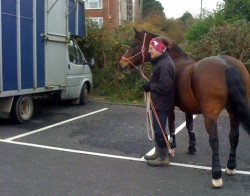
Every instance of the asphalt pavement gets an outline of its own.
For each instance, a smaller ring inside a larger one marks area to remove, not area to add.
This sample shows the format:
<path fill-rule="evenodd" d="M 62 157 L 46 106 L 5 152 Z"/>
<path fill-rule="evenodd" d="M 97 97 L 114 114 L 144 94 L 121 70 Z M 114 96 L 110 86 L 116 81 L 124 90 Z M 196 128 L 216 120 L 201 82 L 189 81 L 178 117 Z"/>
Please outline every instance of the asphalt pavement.
<path fill-rule="evenodd" d="M 203 117 L 199 115 L 195 117 L 194 124 L 197 142 L 197 152 L 194 156 L 186 154 L 188 143 L 188 136 L 186 128 L 179 128 L 185 121 L 184 113 L 176 108 L 176 126 L 180 131 L 177 135 L 177 147 L 175 151 L 175 157 L 171 158 L 171 166 L 165 168 L 149 167 L 142 157 L 151 150 L 153 145 L 148 139 L 146 129 L 146 116 L 144 107 L 95 102 L 91 102 L 84 106 L 73 105 L 66 103 L 54 101 L 35 102 L 36 111 L 32 120 L 24 124 L 14 124 L 10 121 L 0 120 L 0 188 L 2 196 L 38 196 L 64 196 L 122 195 L 160 195 L 204 195 L 250 195 L 250 138 L 242 128 L 240 132 L 240 139 L 237 151 L 238 173 L 234 176 L 228 176 L 223 173 L 224 186 L 219 189 L 211 189 L 211 151 L 208 141 L 208 136 L 203 125 Z M 222 168 L 225 168 L 229 154 L 229 122 L 227 113 L 223 111 L 219 118 L 218 127 L 220 142 L 220 157 Z"/>

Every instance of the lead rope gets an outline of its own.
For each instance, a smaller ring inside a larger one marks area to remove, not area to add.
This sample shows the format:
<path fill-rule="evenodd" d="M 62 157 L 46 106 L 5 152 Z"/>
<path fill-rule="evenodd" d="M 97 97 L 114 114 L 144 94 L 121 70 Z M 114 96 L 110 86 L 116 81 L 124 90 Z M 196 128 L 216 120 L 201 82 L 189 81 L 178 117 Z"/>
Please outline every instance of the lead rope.
<path fill-rule="evenodd" d="M 152 141 L 154 138 L 154 133 L 152 123 L 152 113 L 150 109 L 150 105 L 155 116 L 159 126 L 162 134 L 170 155 L 173 157 L 174 157 L 174 151 L 171 147 L 167 139 L 162 127 L 156 111 L 153 103 L 151 97 L 151 93 L 149 92 L 144 94 L 146 94 L 145 98 L 146 100 L 146 105 L 147 131 L 149 140 Z M 122 59 L 126 60 L 138 70 L 142 77 L 143 78 L 147 81 L 149 81 L 147 77 L 145 75 L 142 70 L 142 66 L 144 65 L 145 55 L 144 57 L 145 46 L 145 42 L 147 34 L 145 32 L 144 37 L 143 44 L 141 48 L 141 51 L 135 55 L 129 58 L 127 58 L 123 56 Z M 142 61 L 141 66 L 138 67 L 129 60 L 140 54 L 141 52 L 142 57 Z M 150 135 L 150 131 L 149 126 L 150 124 L 151 132 L 151 137 Z M 127 53 L 126 51 L 125 55 Z"/>
<path fill-rule="evenodd" d="M 154 140 L 154 134 L 152 122 L 152 112 L 150 108 L 150 93 L 144 93 L 146 106 L 146 110 L 147 126 L 147 132 L 148 138 L 150 141 Z"/>
<path fill-rule="evenodd" d="M 171 147 L 166 136 L 162 127 L 158 116 L 154 106 L 153 102 L 151 98 L 151 93 L 149 92 L 144 94 L 146 94 L 146 106 L 147 124 L 147 131 L 149 140 L 152 141 L 154 138 L 152 122 L 152 113 L 153 111 L 153 115 L 154 114 L 160 128 L 162 134 L 170 155 L 173 157 L 175 156 L 174 151 Z M 150 131 L 149 126 L 150 124 L 151 132 L 151 137 L 150 135 Z M 150 107 L 151 105 L 152 111 L 152 112 L 151 113 Z M 147 77 L 145 76 L 144 80 L 145 78 L 148 81 Z"/>

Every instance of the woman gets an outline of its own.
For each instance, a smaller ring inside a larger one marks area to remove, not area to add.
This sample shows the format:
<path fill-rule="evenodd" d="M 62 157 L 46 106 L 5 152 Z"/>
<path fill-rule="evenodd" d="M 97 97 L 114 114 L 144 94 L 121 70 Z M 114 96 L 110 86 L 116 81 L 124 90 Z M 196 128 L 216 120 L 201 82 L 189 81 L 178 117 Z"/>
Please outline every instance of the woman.
<path fill-rule="evenodd" d="M 151 92 L 151 99 L 155 108 L 158 118 L 163 129 L 165 136 L 166 134 L 166 122 L 169 111 L 173 110 L 175 105 L 175 70 L 173 61 L 166 51 L 167 47 L 163 42 L 163 38 L 158 37 L 151 40 L 149 46 L 149 52 L 151 56 L 151 60 L 153 73 L 148 83 L 144 84 L 143 87 L 145 92 Z M 153 166 L 168 166 L 169 164 L 168 149 L 167 151 L 166 143 L 162 134 L 161 129 L 156 119 L 155 115 L 153 115 L 153 124 L 155 139 L 155 152 L 152 156 L 145 155 L 144 157 L 147 161 L 148 165 Z"/>

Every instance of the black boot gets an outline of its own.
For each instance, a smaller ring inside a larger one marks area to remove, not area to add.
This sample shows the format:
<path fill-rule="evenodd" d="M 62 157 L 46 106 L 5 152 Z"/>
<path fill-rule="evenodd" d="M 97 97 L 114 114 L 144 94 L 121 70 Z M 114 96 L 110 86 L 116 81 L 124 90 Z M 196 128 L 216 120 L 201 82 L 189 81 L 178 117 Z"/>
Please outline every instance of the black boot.
<path fill-rule="evenodd" d="M 144 158 L 146 160 L 154 160 L 158 158 L 159 154 L 159 148 L 160 148 L 156 143 L 155 146 L 155 150 L 154 154 L 150 155 L 145 155 Z"/>
<path fill-rule="evenodd" d="M 155 166 L 162 167 L 169 166 L 170 162 L 168 154 L 168 150 L 165 146 L 164 148 L 159 148 L 159 155 L 157 159 L 153 160 L 148 160 L 147 163 L 149 166 Z"/>

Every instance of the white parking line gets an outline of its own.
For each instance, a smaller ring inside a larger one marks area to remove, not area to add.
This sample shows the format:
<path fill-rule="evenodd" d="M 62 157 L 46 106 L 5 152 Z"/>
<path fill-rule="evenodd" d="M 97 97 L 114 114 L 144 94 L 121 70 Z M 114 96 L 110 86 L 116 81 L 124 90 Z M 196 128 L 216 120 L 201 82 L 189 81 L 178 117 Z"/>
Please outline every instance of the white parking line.
<path fill-rule="evenodd" d="M 141 158 L 137 158 L 121 156 L 107 154 L 91 152 L 87 151 L 83 151 L 70 149 L 56 147 L 50 146 L 41 145 L 37 144 L 21 142 L 16 141 L 12 141 L 0 140 L 0 142 L 14 144 L 18 145 L 34 147 L 38 148 L 54 150 L 58 151 L 67 152 L 75 153 L 79 154 L 92 155 L 104 157 L 120 159 L 130 160 L 139 161 L 144 161 L 139 159 Z"/>
<path fill-rule="evenodd" d="M 30 135 L 46 130 L 63 124 L 76 120 L 82 118 L 98 113 L 104 111 L 108 109 L 109 108 L 105 108 L 89 113 L 76 117 L 70 119 L 57 123 L 41 128 L 30 132 L 24 133 L 26 134 L 22 134 L 9 138 L 3 140 L 7 141 L 10 141 L 24 137 Z"/>
<path fill-rule="evenodd" d="M 186 125 L 186 121 L 184 122 L 175 130 L 175 134 L 179 133 Z M 193 115 L 193 119 L 195 119 L 197 116 L 198 115 Z"/>
<path fill-rule="evenodd" d="M 14 144 L 18 145 L 34 147 L 44 149 L 54 150 L 63 152 L 67 152 L 80 154 L 96 156 L 111 158 L 118 159 L 127 160 L 132 161 L 145 162 L 145 160 L 140 158 L 129 157 L 113 155 L 110 154 L 98 153 L 93 152 L 76 150 L 63 148 L 48 146 L 22 142 L 12 141 L 0 140 L 0 142 Z M 179 163 L 171 162 L 170 161 L 170 165 L 179 167 L 183 167 L 187 168 L 205 170 L 211 170 L 211 167 L 205 166 L 196 165 Z M 236 170 L 236 173 L 244 175 L 250 175 L 250 171 L 248 171 Z M 225 169 L 222 169 L 223 172 L 225 172 Z"/>
<path fill-rule="evenodd" d="M 175 133 L 176 134 L 180 132 L 186 125 L 186 121 L 184 122 L 180 125 L 180 126 L 176 128 Z M 145 155 L 151 155 L 155 152 L 155 148 L 153 148 Z M 195 119 L 197 116 L 198 115 L 193 115 L 193 119 Z M 144 157 L 140 158 L 143 160 L 144 160 Z"/>
<path fill-rule="evenodd" d="M 2 140 L 0 138 L 0 142 L 18 145 L 27 146 L 44 149 L 46 149 L 64 152 L 74 153 L 88 155 L 104 157 L 118 159 L 127 160 L 131 161 L 146 162 L 146 161 L 143 157 L 141 158 L 128 157 L 115 155 L 100 153 L 85 151 L 62 148 L 50 146 L 41 145 L 37 144 L 29 143 L 14 141 L 13 140 L 33 134 L 39 132 L 43 131 L 56 126 L 82 118 L 100 112 L 107 110 L 109 108 L 104 108 L 100 110 L 99 110 L 83 115 L 67 120 L 39 129 L 30 132 L 6 139 Z M 180 167 L 181 167 L 204 170 L 211 170 L 211 167 L 205 166 L 196 165 L 170 162 L 170 165 Z M 250 175 L 250 171 L 248 171 L 236 170 L 236 173 L 244 175 Z M 176 130 L 176 134 L 182 130 L 185 126 L 186 123 L 184 121 Z M 223 172 L 225 172 L 225 169 L 222 169 Z M 195 115 L 194 118 L 196 117 Z M 150 152 L 152 151 L 153 149 Z"/>

